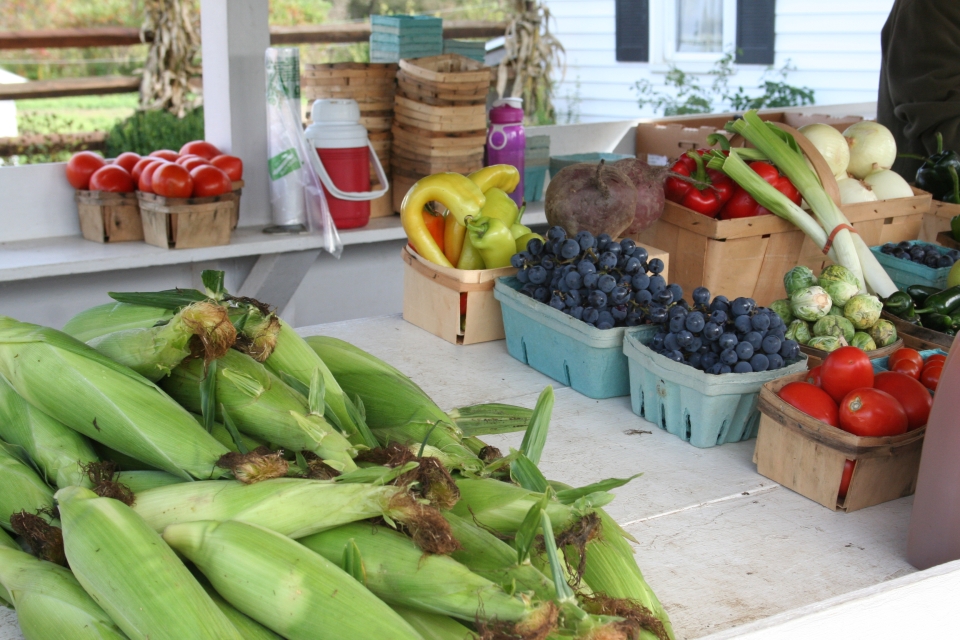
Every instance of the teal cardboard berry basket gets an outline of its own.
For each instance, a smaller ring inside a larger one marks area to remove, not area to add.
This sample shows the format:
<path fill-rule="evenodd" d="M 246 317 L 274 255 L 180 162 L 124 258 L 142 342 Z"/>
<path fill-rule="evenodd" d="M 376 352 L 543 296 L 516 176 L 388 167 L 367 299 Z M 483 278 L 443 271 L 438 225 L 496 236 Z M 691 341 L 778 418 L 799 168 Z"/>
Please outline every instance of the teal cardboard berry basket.
<path fill-rule="evenodd" d="M 871 250 L 880 264 L 888 274 L 893 282 L 899 289 L 903 290 L 912 285 L 919 285 L 946 288 L 947 278 L 951 267 L 933 268 L 904 259 L 899 258 L 881 252 L 881 246 L 873 246 Z M 922 245 L 925 249 L 933 248 L 945 255 L 951 249 L 938 245 L 920 241 L 912 241 L 911 245 Z"/>

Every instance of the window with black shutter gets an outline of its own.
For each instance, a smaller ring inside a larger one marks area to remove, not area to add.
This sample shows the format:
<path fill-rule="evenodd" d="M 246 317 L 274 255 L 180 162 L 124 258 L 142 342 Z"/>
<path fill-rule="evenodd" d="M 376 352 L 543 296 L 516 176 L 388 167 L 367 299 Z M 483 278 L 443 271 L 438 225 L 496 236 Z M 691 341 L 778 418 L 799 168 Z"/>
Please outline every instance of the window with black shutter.
<path fill-rule="evenodd" d="M 755 64 L 770 65 L 774 64 L 775 46 L 775 10 L 776 0 L 738 0 L 737 5 L 736 43 L 737 50 L 736 61 L 739 64 Z"/>
<path fill-rule="evenodd" d="M 649 0 L 616 0 L 615 10 L 616 22 L 616 60 L 628 62 L 649 62 Z"/>

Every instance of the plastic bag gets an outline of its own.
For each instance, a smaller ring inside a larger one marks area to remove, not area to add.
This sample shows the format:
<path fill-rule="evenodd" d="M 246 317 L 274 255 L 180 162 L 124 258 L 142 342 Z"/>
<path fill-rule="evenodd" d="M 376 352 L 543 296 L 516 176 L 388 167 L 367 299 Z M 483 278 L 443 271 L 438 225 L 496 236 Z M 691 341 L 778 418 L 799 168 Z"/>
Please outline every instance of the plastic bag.
<path fill-rule="evenodd" d="M 342 255 L 343 246 L 331 215 L 327 201 L 310 155 L 316 153 L 305 138 L 300 115 L 299 88 L 299 54 L 288 53 L 291 48 L 270 48 L 266 49 L 265 60 L 267 73 L 268 171 L 270 178 L 272 216 L 275 224 L 282 229 L 295 230 L 298 225 L 305 225 L 312 234 L 323 235 L 323 249 L 338 258 Z"/>

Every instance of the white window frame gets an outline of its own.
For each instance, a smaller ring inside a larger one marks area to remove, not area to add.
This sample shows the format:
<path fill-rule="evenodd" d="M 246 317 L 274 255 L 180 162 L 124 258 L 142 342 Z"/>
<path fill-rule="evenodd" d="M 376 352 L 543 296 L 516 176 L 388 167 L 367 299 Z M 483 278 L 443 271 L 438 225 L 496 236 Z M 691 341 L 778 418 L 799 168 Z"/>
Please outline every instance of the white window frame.
<path fill-rule="evenodd" d="M 661 0 L 650 2 L 650 71 L 666 73 L 672 65 L 680 66 L 684 71 L 695 73 L 707 72 L 726 52 L 735 50 L 736 37 L 737 0 L 723 0 L 723 30 L 721 51 L 697 53 L 676 51 L 677 31 L 677 0 Z"/>

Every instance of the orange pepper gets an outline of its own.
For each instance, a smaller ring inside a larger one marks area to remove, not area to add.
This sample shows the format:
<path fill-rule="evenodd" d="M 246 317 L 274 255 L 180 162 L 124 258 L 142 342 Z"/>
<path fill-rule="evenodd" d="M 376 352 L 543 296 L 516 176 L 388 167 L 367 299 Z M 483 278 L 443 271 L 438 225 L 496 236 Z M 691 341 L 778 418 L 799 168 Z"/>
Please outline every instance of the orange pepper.
<path fill-rule="evenodd" d="M 432 206 L 428 203 L 423 209 L 422 214 L 424 222 L 430 234 L 436 243 L 441 252 L 444 251 L 445 217 L 435 213 Z"/>

